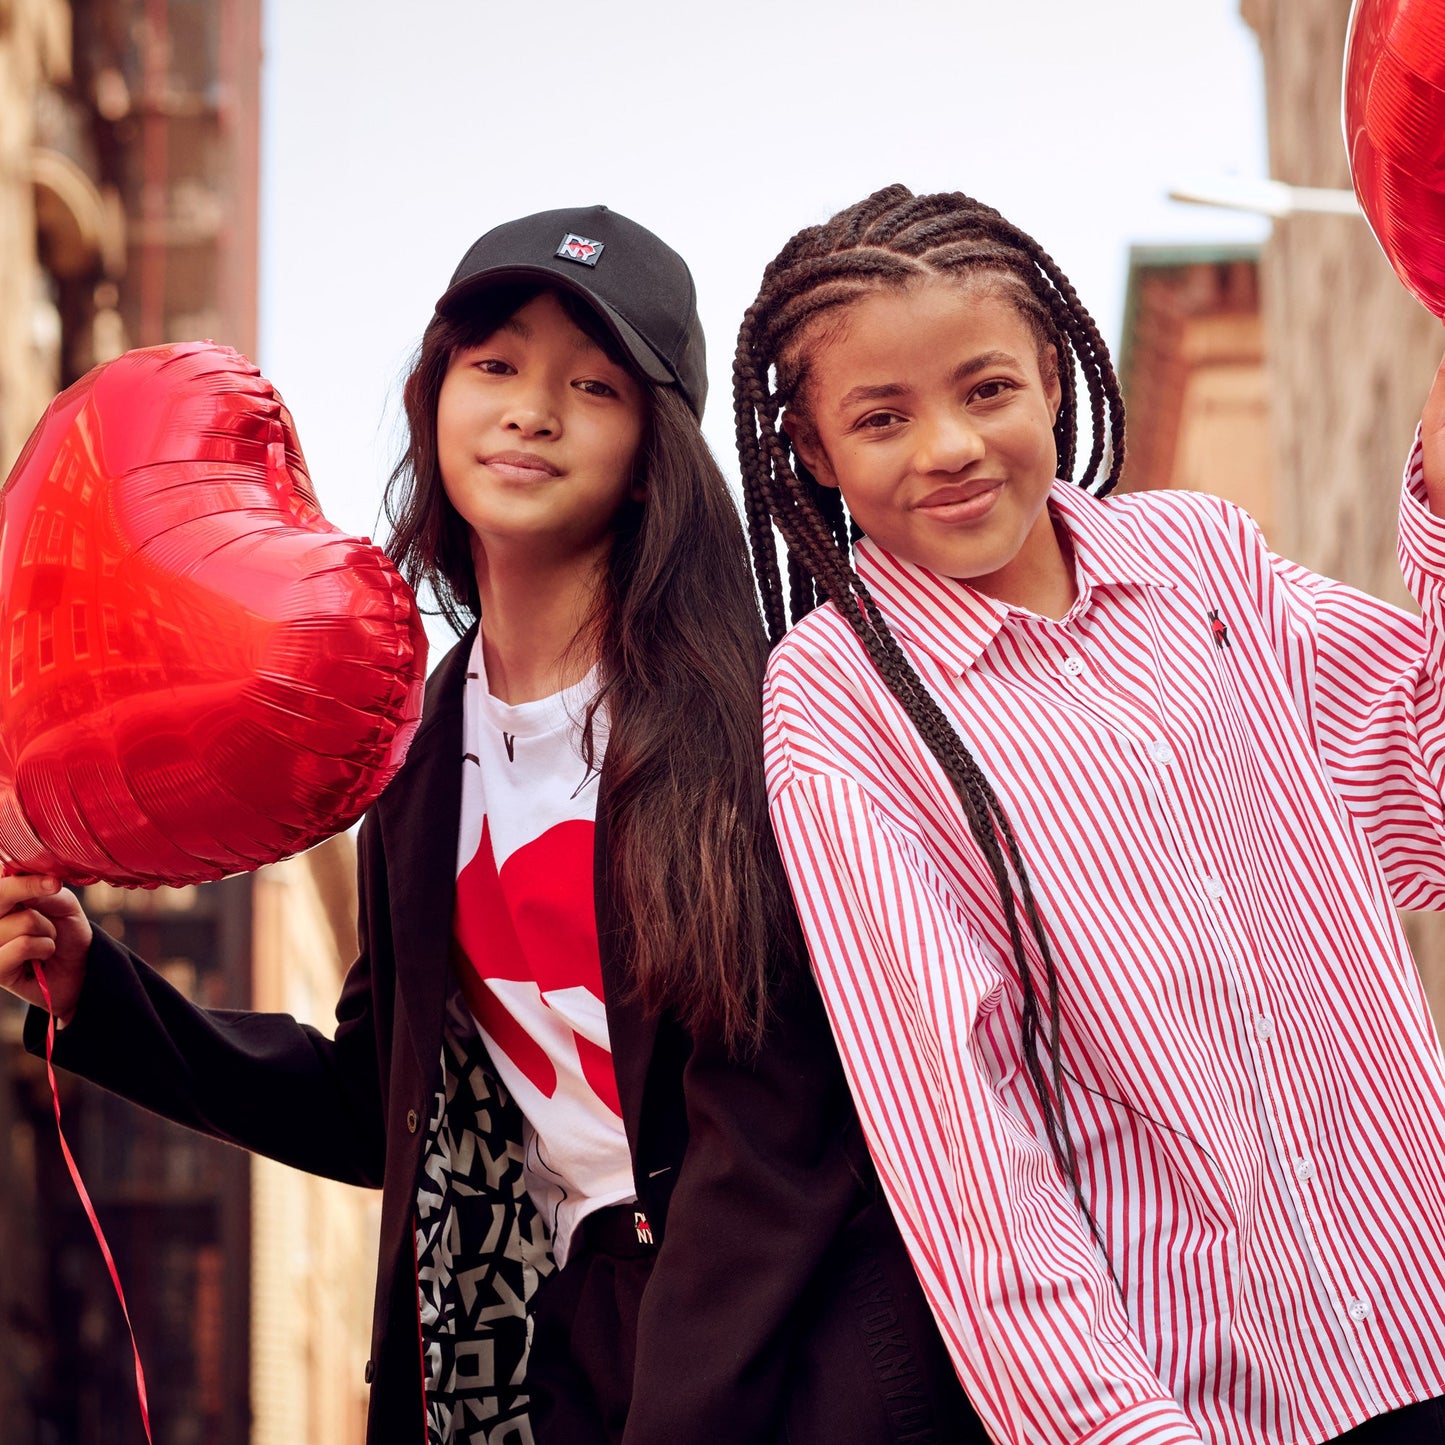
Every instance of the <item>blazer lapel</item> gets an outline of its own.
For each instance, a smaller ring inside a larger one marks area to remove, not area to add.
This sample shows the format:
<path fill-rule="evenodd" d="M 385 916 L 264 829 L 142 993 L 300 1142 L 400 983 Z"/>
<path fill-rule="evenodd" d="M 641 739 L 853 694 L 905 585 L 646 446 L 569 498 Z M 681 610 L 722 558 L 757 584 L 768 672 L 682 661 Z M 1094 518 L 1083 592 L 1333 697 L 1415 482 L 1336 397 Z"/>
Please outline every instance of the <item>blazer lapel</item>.
<path fill-rule="evenodd" d="M 439 664 L 429 682 L 423 720 L 404 765 L 377 805 L 387 864 L 398 990 L 404 1002 L 418 1059 L 423 1069 L 429 1071 L 439 1056 L 452 945 L 462 766 L 462 702 L 466 670 L 476 632 L 474 625 Z"/>
<path fill-rule="evenodd" d="M 631 995 L 632 975 L 622 948 L 610 878 L 607 819 L 609 806 L 608 773 L 605 760 L 599 785 L 594 857 L 594 887 L 601 971 L 610 1042 L 624 1121 L 635 1167 L 640 1157 L 640 1133 L 644 1096 L 658 1028 L 658 1017 Z"/>

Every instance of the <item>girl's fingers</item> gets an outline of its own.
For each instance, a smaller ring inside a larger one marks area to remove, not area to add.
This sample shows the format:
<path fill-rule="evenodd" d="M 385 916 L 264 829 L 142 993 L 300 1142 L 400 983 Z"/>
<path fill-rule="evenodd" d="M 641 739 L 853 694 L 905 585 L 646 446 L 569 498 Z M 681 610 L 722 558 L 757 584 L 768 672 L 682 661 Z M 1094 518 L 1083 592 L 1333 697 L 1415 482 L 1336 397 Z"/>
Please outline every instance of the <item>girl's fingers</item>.
<path fill-rule="evenodd" d="M 30 971 L 26 966 L 31 963 L 44 963 L 51 958 L 57 948 L 57 929 L 52 921 L 32 909 L 19 908 L 0 917 L 0 986 L 14 988 L 27 982 Z"/>
<path fill-rule="evenodd" d="M 26 939 L 42 938 L 54 942 L 58 936 L 56 922 L 34 909 L 21 906 L 0 917 L 0 947 Z"/>
<path fill-rule="evenodd" d="M 15 937 L 0 944 L 0 986 L 13 991 L 22 991 L 29 1001 L 39 1001 L 30 997 L 32 990 L 23 988 L 33 980 L 34 965 L 44 965 L 53 957 L 57 946 L 54 937 L 36 933 Z"/>
<path fill-rule="evenodd" d="M 0 916 L 7 915 L 16 908 L 27 906 L 30 902 L 52 896 L 60 891 L 60 882 L 54 878 L 40 875 L 18 875 L 9 877 L 0 877 Z"/>
<path fill-rule="evenodd" d="M 54 921 L 38 910 L 30 909 L 29 912 L 33 918 L 32 935 L 48 939 L 52 941 L 56 940 L 58 936 L 57 928 Z"/>

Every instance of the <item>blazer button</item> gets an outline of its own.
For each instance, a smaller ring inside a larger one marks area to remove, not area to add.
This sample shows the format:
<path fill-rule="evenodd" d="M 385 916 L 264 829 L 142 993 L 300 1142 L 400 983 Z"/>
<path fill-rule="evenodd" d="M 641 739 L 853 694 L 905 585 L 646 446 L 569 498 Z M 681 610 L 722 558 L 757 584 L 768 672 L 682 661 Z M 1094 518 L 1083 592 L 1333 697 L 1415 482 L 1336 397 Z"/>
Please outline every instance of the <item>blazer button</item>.
<path fill-rule="evenodd" d="M 364 1374 L 365 1376 L 365 1382 L 368 1386 L 373 1382 L 375 1371 L 374 1361 L 369 1359 L 366 1363 Z"/>
<path fill-rule="evenodd" d="M 407 1127 L 409 1132 L 413 1134 L 417 1132 L 419 1125 L 419 1117 L 417 1111 L 413 1109 L 408 1111 L 407 1118 Z"/>

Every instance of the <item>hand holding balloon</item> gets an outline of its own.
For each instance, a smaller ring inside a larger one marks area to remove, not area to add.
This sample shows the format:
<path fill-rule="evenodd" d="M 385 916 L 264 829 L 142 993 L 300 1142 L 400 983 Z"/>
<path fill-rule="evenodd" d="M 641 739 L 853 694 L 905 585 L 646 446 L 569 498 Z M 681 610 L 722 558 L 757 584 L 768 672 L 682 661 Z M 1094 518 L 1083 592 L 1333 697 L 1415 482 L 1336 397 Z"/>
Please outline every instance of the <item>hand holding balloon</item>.
<path fill-rule="evenodd" d="M 52 402 L 0 493 L 0 871 L 145 886 L 203 881 L 261 865 L 305 848 L 356 820 L 399 767 L 419 719 L 426 646 L 413 596 L 380 550 L 331 526 L 319 510 L 289 414 L 271 387 L 242 356 L 207 342 L 135 350 L 90 373 Z"/>
<path fill-rule="evenodd" d="M 75 1011 L 85 972 L 85 963 L 92 937 L 91 926 L 74 894 L 59 887 L 54 879 L 28 875 L 0 879 L 0 986 L 34 1005 L 44 1007 L 45 1001 L 35 979 L 35 969 L 44 968 L 57 1023 L 66 1023 Z"/>

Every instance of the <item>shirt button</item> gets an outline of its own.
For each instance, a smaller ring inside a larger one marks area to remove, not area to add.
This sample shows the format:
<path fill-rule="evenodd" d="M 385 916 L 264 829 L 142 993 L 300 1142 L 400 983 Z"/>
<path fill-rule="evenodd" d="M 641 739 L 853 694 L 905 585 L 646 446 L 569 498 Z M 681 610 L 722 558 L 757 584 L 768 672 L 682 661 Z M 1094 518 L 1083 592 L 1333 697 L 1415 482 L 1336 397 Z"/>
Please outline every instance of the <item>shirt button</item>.
<path fill-rule="evenodd" d="M 408 1131 L 413 1134 L 417 1132 L 419 1125 L 419 1117 L 416 1110 L 409 1110 L 407 1116 L 406 1120 Z"/>
<path fill-rule="evenodd" d="M 1062 669 L 1068 676 L 1078 677 L 1084 670 L 1084 664 L 1082 659 L 1076 656 L 1069 656 L 1062 662 Z"/>
<path fill-rule="evenodd" d="M 1210 876 L 1204 880 L 1204 890 L 1211 899 L 1218 900 L 1224 897 L 1226 890 L 1225 885 L 1218 878 Z"/>
<path fill-rule="evenodd" d="M 1309 1157 L 1301 1156 L 1295 1162 L 1294 1171 L 1298 1180 L 1307 1181 L 1313 1177 L 1316 1171 L 1315 1163 Z"/>
<path fill-rule="evenodd" d="M 1167 742 L 1161 739 L 1154 739 L 1147 746 L 1147 751 L 1152 760 L 1160 765 L 1167 765 L 1172 763 L 1174 757 L 1173 750 Z"/>
<path fill-rule="evenodd" d="M 1351 1319 L 1357 1323 L 1364 1321 L 1370 1315 L 1370 1307 L 1367 1301 L 1359 1298 L 1354 1298 L 1349 1302 L 1348 1313 Z"/>
<path fill-rule="evenodd" d="M 1273 1037 L 1275 1030 L 1274 1022 L 1268 1014 L 1261 1014 L 1256 1018 L 1254 1026 L 1257 1038 L 1263 1041 L 1267 1041 Z"/>

